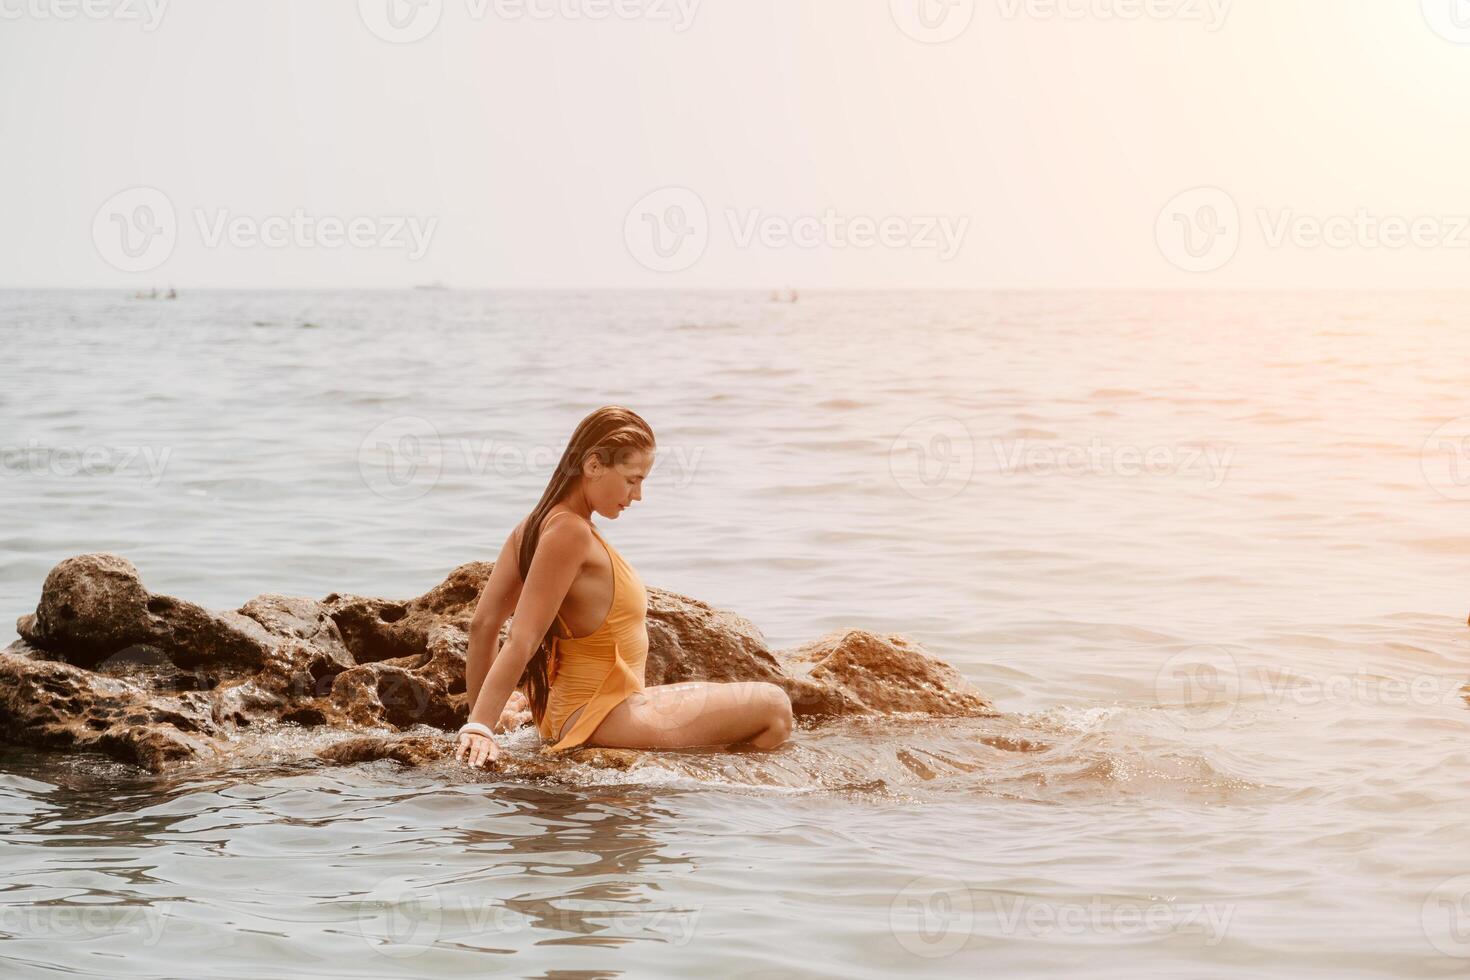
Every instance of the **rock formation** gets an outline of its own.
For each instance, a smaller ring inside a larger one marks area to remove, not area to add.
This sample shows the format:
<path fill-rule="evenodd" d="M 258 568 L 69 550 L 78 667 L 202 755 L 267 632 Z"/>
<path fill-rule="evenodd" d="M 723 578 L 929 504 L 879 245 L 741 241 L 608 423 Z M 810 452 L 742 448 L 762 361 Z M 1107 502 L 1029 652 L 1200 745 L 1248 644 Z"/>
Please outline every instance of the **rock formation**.
<path fill-rule="evenodd" d="M 192 761 L 227 760 L 256 730 L 295 725 L 347 735 L 316 753 L 319 759 L 340 764 L 388 757 L 413 766 L 443 758 L 453 750 L 453 733 L 468 716 L 464 671 L 469 619 L 492 564 L 478 561 L 461 565 L 431 591 L 407 602 L 332 593 L 319 601 L 267 593 L 232 611 L 212 611 L 183 600 L 148 592 L 130 561 L 107 553 L 66 558 L 48 574 L 36 611 L 16 623 L 20 639 L 0 652 L 0 741 L 46 748 L 97 752 L 156 771 Z M 773 682 L 788 691 L 797 719 L 807 728 L 840 717 L 906 714 L 953 718 L 994 716 L 993 707 L 955 671 L 901 636 L 844 629 L 787 652 L 770 652 L 757 628 L 741 617 L 675 593 L 649 588 L 647 685 L 693 680 Z M 566 755 L 586 764 L 625 769 L 639 753 L 583 747 Z M 535 769 L 563 764 L 549 759 L 523 764 Z M 444 733 L 424 735 L 419 725 Z"/>

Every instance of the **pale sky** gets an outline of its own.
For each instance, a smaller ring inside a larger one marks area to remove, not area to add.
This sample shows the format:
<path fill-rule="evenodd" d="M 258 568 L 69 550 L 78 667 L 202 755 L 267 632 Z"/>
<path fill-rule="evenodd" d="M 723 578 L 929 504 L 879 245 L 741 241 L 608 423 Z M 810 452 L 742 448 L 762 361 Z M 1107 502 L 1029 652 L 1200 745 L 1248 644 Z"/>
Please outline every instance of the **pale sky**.
<path fill-rule="evenodd" d="M 209 0 L 0 0 L 0 209 L 0 287 L 390 287 L 439 280 L 456 287 L 1061 288 L 1459 287 L 1470 282 L 1470 2 L 1458 0 L 598 0 L 261 0 L 241 4 Z"/>

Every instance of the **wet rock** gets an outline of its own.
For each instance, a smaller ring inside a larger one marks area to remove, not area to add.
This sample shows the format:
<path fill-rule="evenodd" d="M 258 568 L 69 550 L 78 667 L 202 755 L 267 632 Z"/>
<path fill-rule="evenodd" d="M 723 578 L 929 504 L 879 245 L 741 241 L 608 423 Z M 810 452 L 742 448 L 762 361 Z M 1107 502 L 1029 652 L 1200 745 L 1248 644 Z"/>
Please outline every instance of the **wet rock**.
<path fill-rule="evenodd" d="M 996 714 L 993 705 L 948 664 L 928 656 L 916 644 L 897 633 L 882 637 L 864 630 L 848 629 L 828 634 L 784 654 L 789 663 L 811 663 L 807 678 L 827 689 L 839 692 L 852 713 L 900 714 L 917 713 L 941 717 L 978 717 Z"/>
<path fill-rule="evenodd" d="M 270 634 L 256 621 L 235 612 L 213 613 L 197 605 L 167 596 L 150 594 L 142 585 L 135 567 L 125 559 L 112 554 L 89 554 L 66 559 L 57 565 L 46 579 L 35 615 L 19 619 L 16 632 L 31 645 L 79 666 L 93 667 L 126 646 L 145 644 L 166 653 L 180 669 L 262 667 L 272 642 Z"/>
<path fill-rule="evenodd" d="M 333 593 L 320 601 L 267 593 L 232 611 L 211 611 L 180 599 L 148 593 L 131 562 L 116 555 L 92 554 L 65 559 L 47 576 L 36 613 L 17 622 L 22 639 L 0 655 L 0 740 L 38 747 L 95 750 L 158 771 L 181 762 L 218 758 L 223 746 L 257 728 L 290 725 L 363 735 L 323 749 L 328 762 L 392 757 L 412 766 L 443 757 L 468 712 L 465 669 L 470 618 L 492 564 L 467 562 L 422 597 L 399 601 Z M 690 681 L 770 681 L 789 692 L 795 713 L 813 724 L 840 717 L 916 713 L 945 717 L 993 715 L 993 707 L 953 670 L 898 634 L 882 637 L 859 630 L 839 631 L 788 652 L 773 653 L 750 621 L 687 596 L 649 588 L 647 685 Z M 573 761 L 616 768 L 630 766 L 641 754 L 585 747 L 557 757 L 506 760 L 507 771 L 533 776 Z M 444 745 L 410 731 L 423 726 L 445 731 Z"/>
<path fill-rule="evenodd" d="M 454 762 L 456 739 L 451 733 L 440 736 L 405 735 L 401 736 L 367 736 L 345 739 L 318 751 L 315 756 L 325 761 L 341 765 L 383 760 L 393 760 L 409 766 L 422 766 L 445 761 Z M 598 747 L 583 747 L 566 752 L 563 757 L 552 759 L 538 754 L 526 756 L 511 753 L 503 749 L 496 762 L 480 768 L 483 773 L 534 779 L 554 776 L 565 771 L 568 762 L 604 769 L 626 771 L 648 757 L 649 753 L 644 751 Z M 469 771 L 473 771 L 466 763 L 460 763 Z"/>
<path fill-rule="evenodd" d="M 367 736 L 345 739 L 318 751 L 316 756 L 325 761 L 343 765 L 389 759 L 411 766 L 421 766 L 447 758 L 454 751 L 454 743 L 448 735 L 436 737 L 424 736 L 406 736 L 394 738 L 379 736 Z"/>
<path fill-rule="evenodd" d="M 405 602 L 332 593 L 323 599 L 325 609 L 334 621 L 358 663 L 371 663 L 421 654 L 427 649 L 430 632 L 440 626 L 454 626 L 467 635 L 478 596 L 493 567 L 493 563 L 471 562 L 455 568 L 444 581 L 423 596 Z"/>
<path fill-rule="evenodd" d="M 760 630 L 740 615 L 715 608 L 697 599 L 650 587 L 648 593 L 647 629 L 649 636 L 649 650 L 645 668 L 645 684 L 649 686 L 694 681 L 722 682 L 761 681 L 773 682 L 787 691 L 796 717 L 820 717 L 846 714 L 853 706 L 842 692 L 804 677 L 791 676 L 767 647 Z"/>
<path fill-rule="evenodd" d="M 92 750 L 159 772 L 173 763 L 220 755 L 222 748 L 220 727 L 214 722 L 207 695 L 192 691 L 171 697 L 154 695 L 137 684 L 60 662 L 38 659 L 22 640 L 0 652 L 0 730 L 8 742 L 35 747 Z"/>

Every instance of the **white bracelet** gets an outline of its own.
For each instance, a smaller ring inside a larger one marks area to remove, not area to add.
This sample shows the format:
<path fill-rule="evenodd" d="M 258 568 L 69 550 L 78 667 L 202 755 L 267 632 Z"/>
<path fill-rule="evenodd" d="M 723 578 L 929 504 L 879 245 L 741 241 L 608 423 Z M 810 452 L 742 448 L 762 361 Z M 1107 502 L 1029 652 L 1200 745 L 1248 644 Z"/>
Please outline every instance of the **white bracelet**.
<path fill-rule="evenodd" d="M 493 738 L 493 731 L 488 727 L 482 723 L 474 722 L 469 722 L 462 726 L 459 732 L 462 734 L 467 731 L 473 732 L 484 735 L 486 737 Z"/>

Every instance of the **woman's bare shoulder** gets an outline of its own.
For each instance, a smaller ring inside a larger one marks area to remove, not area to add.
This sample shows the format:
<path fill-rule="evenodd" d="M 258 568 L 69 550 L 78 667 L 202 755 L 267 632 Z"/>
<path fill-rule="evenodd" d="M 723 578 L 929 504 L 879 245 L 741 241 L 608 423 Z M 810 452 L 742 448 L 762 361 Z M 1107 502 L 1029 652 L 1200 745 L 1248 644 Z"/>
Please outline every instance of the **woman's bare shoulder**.
<path fill-rule="evenodd" d="M 549 536 L 554 535 L 560 547 L 565 548 L 572 544 L 589 544 L 593 541 L 590 526 L 584 519 L 556 519 L 569 511 L 553 511 L 543 518 L 541 524 L 541 534 L 537 545 L 548 541 Z M 512 530 L 507 540 L 507 548 L 518 553 L 531 515 L 526 515 Z"/>

